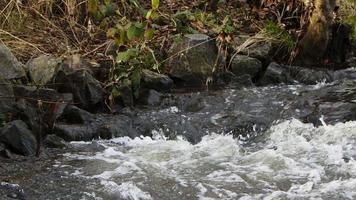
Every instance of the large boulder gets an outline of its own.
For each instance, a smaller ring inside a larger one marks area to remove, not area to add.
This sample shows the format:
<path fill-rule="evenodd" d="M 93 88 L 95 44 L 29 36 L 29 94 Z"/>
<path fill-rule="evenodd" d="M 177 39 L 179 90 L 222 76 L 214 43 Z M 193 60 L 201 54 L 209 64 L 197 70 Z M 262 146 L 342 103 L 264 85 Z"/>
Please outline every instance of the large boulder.
<path fill-rule="evenodd" d="M 1 45 L 0 43 L 0 76 L 4 77 L 3 78 L 8 80 L 13 79 L 17 79 L 22 78 L 26 76 L 26 73 L 22 66 L 22 65 L 17 59 L 5 45 Z"/>
<path fill-rule="evenodd" d="M 320 69 L 312 69 L 295 66 L 288 66 L 287 69 L 288 71 L 290 76 L 297 81 L 304 84 L 308 84 L 310 85 L 322 82 L 331 82 L 334 80 L 333 77 L 333 72 L 331 71 Z"/>
<path fill-rule="evenodd" d="M 56 135 L 52 134 L 51 135 L 47 135 L 43 142 L 44 146 L 50 148 L 58 148 L 62 149 L 62 148 L 66 147 L 66 142 L 61 138 Z"/>
<path fill-rule="evenodd" d="M 6 119 L 7 115 L 13 112 L 14 99 L 14 94 L 13 89 L 11 84 L 3 78 L 2 78 L 0 74 L 0 122 Z"/>
<path fill-rule="evenodd" d="M 16 120 L 6 124 L 0 134 L 0 142 L 3 142 L 7 147 L 16 153 L 27 156 L 33 155 L 36 153 L 36 149 L 37 143 L 35 137 L 24 122 L 20 120 Z"/>
<path fill-rule="evenodd" d="M 272 62 L 267 68 L 265 72 L 261 78 L 258 82 L 259 85 L 273 85 L 283 83 L 290 84 L 288 83 L 293 83 L 293 81 L 291 77 L 289 76 L 288 71 L 286 68 L 274 62 Z"/>
<path fill-rule="evenodd" d="M 40 88 L 29 86 L 18 85 L 14 86 L 14 90 L 15 96 L 19 99 L 16 104 L 17 112 L 19 117 L 23 120 L 30 126 L 32 130 L 36 130 L 40 128 L 44 130 L 44 131 L 51 127 L 52 125 L 63 112 L 67 105 L 73 102 L 73 95 L 69 93 L 62 94 L 53 89 L 44 88 Z M 39 108 L 39 103 L 42 105 Z"/>
<path fill-rule="evenodd" d="M 101 85 L 101 83 L 93 77 L 91 73 L 86 69 L 80 69 L 76 70 L 65 70 L 58 72 L 56 79 L 56 86 L 59 92 L 66 93 L 73 93 L 75 103 L 78 103 L 79 107 L 89 110 L 93 110 L 93 106 L 94 107 L 100 103 L 101 103 L 104 98 L 105 91 Z"/>
<path fill-rule="evenodd" d="M 258 59 L 249 57 L 244 55 L 235 55 L 231 62 L 231 71 L 237 76 L 248 75 L 252 78 L 255 78 L 262 70 L 262 63 Z"/>
<path fill-rule="evenodd" d="M 66 124 L 57 123 L 54 127 L 54 133 L 58 136 L 62 138 L 67 141 L 89 141 L 93 139 L 93 138 L 97 138 L 97 132 L 98 128 L 96 126 L 72 124 Z"/>
<path fill-rule="evenodd" d="M 43 85 L 52 84 L 56 77 L 57 73 L 60 69 L 60 64 L 61 66 L 62 59 L 47 55 L 42 55 L 38 57 L 31 60 L 27 63 L 27 67 L 29 72 L 30 77 L 33 82 L 38 85 Z"/>
<path fill-rule="evenodd" d="M 182 41 L 174 43 L 171 48 L 169 52 L 169 56 L 170 58 L 168 62 L 169 71 L 169 75 L 178 82 L 184 85 L 190 85 L 199 86 L 204 85 L 209 77 L 212 77 L 214 69 L 217 64 L 218 52 L 217 47 L 214 40 L 203 34 L 189 34 L 185 35 Z"/>
<path fill-rule="evenodd" d="M 259 40 L 254 41 L 253 36 L 252 38 L 247 40 L 247 41 L 237 48 L 237 51 L 242 54 L 247 55 L 247 56 L 259 59 L 265 66 L 270 62 L 273 56 L 274 52 L 273 44 L 272 42 L 267 40 L 263 40 L 259 41 Z"/>
<path fill-rule="evenodd" d="M 173 80 L 166 75 L 157 73 L 143 68 L 141 78 L 142 76 L 141 84 L 143 88 L 153 89 L 160 92 L 169 92 L 173 86 Z"/>
<path fill-rule="evenodd" d="M 310 85 L 322 82 L 331 82 L 336 79 L 340 79 L 350 77 L 352 77 L 352 74 L 348 74 L 348 71 L 334 73 L 334 72 L 322 69 L 313 69 L 300 67 L 296 66 L 280 65 L 276 63 L 271 63 L 267 68 L 263 76 L 258 82 L 262 85 L 284 83 L 288 84 L 297 83 L 297 82 Z"/>

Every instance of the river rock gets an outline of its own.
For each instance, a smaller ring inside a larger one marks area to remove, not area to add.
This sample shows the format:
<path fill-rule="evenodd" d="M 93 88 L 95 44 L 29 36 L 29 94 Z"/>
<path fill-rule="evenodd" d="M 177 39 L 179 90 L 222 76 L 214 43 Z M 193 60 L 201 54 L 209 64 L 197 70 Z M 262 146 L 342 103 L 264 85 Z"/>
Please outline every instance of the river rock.
<path fill-rule="evenodd" d="M 145 91 L 141 91 L 141 93 L 138 99 L 138 103 L 144 105 L 152 106 L 156 106 L 160 104 L 161 103 L 162 95 L 162 94 L 154 90 L 143 90 Z"/>
<path fill-rule="evenodd" d="M 104 122 L 100 127 L 98 130 L 98 134 L 100 138 L 107 139 L 109 139 L 115 137 L 124 137 L 126 136 L 132 138 L 139 137 L 140 135 L 134 128 L 130 117 L 122 115 L 116 115 L 111 117 L 110 117 L 103 121 Z"/>
<path fill-rule="evenodd" d="M 174 43 L 169 51 L 169 56 L 170 58 L 168 62 L 169 75 L 179 83 L 186 85 L 202 86 L 206 83 L 207 79 L 213 75 L 214 68 L 216 67 L 218 55 L 218 51 L 214 40 L 203 34 L 189 34 L 184 36 L 183 41 L 177 42 Z"/>
<path fill-rule="evenodd" d="M 6 150 L 5 144 L 4 144 L 0 142 L 0 157 L 12 159 L 13 157 L 12 153 L 7 149 Z"/>
<path fill-rule="evenodd" d="M 47 135 L 43 142 L 44 146 L 50 148 L 58 148 L 62 149 L 62 148 L 66 147 L 66 142 L 61 138 L 53 134 L 49 135 Z"/>
<path fill-rule="evenodd" d="M 71 124 L 67 124 L 57 123 L 54 127 L 54 133 L 61 138 L 62 138 L 66 141 L 89 141 L 95 138 L 97 138 L 97 128 L 92 126 L 86 125 Z"/>
<path fill-rule="evenodd" d="M 265 72 L 260 80 L 258 80 L 258 84 L 261 85 L 273 85 L 282 83 L 286 83 L 288 84 L 293 82 L 291 78 L 288 74 L 286 68 L 274 62 L 272 62 L 267 68 Z"/>
<path fill-rule="evenodd" d="M 153 89 L 160 92 L 169 92 L 173 86 L 173 80 L 166 75 L 157 73 L 146 69 L 143 69 L 142 71 L 141 78 L 142 76 L 141 85 L 144 88 Z"/>
<path fill-rule="evenodd" d="M 273 55 L 273 45 L 271 41 L 263 40 L 265 41 L 261 41 L 255 42 L 250 45 L 249 45 L 246 47 L 240 48 L 245 44 L 243 44 L 239 47 L 238 48 L 238 52 L 247 56 L 259 59 L 265 66 L 269 63 Z"/>
<path fill-rule="evenodd" d="M 68 104 L 72 103 L 73 99 L 73 95 L 69 93 L 59 93 L 53 89 L 43 88 L 39 88 L 31 86 L 15 85 L 14 90 L 15 96 L 23 100 L 19 100 L 16 105 L 18 111 L 21 117 L 33 130 L 37 130 L 37 128 L 40 128 L 39 122 L 43 120 L 42 126 L 46 131 L 46 127 L 50 127 L 57 119 L 61 115 Z M 41 102 L 41 107 L 39 111 L 39 108 L 38 102 Z"/>
<path fill-rule="evenodd" d="M 95 116 L 92 114 L 73 105 L 68 105 L 65 109 L 63 113 L 60 117 L 60 120 L 71 124 L 89 124 L 95 120 Z"/>
<path fill-rule="evenodd" d="M 14 103 L 15 97 L 14 99 L 14 94 L 13 89 L 11 84 L 0 75 L 0 122 L 6 119 L 8 114 L 12 113 L 14 109 L 13 110 Z"/>
<path fill-rule="evenodd" d="M 57 58 L 49 55 L 42 55 L 38 57 L 31 60 L 27 63 L 27 66 L 31 80 L 36 84 L 39 85 L 47 85 L 51 86 L 55 79 L 57 74 L 61 67 L 62 60 L 61 58 Z"/>
<path fill-rule="evenodd" d="M 16 120 L 6 124 L 5 126 L 0 134 L 0 141 L 7 145 L 8 147 L 16 153 L 27 156 L 34 155 L 36 151 L 36 145 L 37 143 L 34 136 L 27 126 L 24 122 L 20 120 Z"/>
<path fill-rule="evenodd" d="M 236 55 L 231 62 L 231 71 L 237 76 L 248 75 L 252 78 L 255 78 L 262 70 L 262 63 L 258 59 L 249 57 L 244 55 Z"/>
<path fill-rule="evenodd" d="M 7 80 L 14 79 L 22 78 L 26 76 L 26 73 L 22 65 L 17 59 L 5 45 L 1 45 L 0 43 L 0 76 Z"/>
<path fill-rule="evenodd" d="M 289 66 L 287 70 L 288 70 L 290 76 L 297 81 L 301 83 L 310 85 L 322 82 L 332 82 L 333 80 L 333 72 L 331 71 L 320 69 L 314 69 L 304 68 L 296 66 Z"/>
<path fill-rule="evenodd" d="M 102 87 L 100 82 L 95 79 L 88 70 L 84 69 L 77 70 L 65 70 L 58 72 L 56 79 L 56 85 L 59 92 L 66 93 L 73 93 L 75 103 L 78 103 L 79 107 L 89 110 L 94 110 L 95 106 L 102 102 L 104 98 L 105 91 Z"/>
<path fill-rule="evenodd" d="M 355 68 L 351 68 L 342 70 L 338 70 L 334 72 L 333 76 L 334 80 L 344 80 L 342 79 L 356 80 L 356 66 Z M 356 60 L 355 58 L 355 62 L 356 64 Z"/>

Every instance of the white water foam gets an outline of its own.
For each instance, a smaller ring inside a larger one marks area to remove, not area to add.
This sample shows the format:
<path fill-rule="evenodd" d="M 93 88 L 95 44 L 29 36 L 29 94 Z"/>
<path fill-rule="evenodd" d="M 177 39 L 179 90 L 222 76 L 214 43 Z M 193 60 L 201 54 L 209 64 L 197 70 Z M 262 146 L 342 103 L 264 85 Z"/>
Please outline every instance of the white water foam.
<path fill-rule="evenodd" d="M 68 159 L 75 160 L 98 160 L 103 163 L 99 166 L 89 166 L 100 172 L 89 176 L 100 180 L 106 191 L 110 194 L 115 194 L 124 199 L 240 199 L 244 200 L 255 199 L 356 199 L 356 122 L 341 123 L 334 125 L 325 125 L 317 128 L 310 124 L 304 124 L 297 120 L 289 120 L 274 126 L 265 134 L 265 139 L 253 148 L 241 146 L 238 141 L 229 135 L 220 135 L 212 134 L 204 137 L 200 143 L 193 145 L 184 140 L 167 140 L 163 137 L 152 138 L 144 137 L 134 139 L 122 138 L 98 142 L 106 147 L 105 151 L 97 153 L 93 156 L 75 154 L 67 155 Z M 99 168 L 106 163 L 116 166 L 111 170 Z M 88 173 L 84 171 L 75 173 L 83 175 Z M 184 193 L 190 195 L 181 198 Z"/>

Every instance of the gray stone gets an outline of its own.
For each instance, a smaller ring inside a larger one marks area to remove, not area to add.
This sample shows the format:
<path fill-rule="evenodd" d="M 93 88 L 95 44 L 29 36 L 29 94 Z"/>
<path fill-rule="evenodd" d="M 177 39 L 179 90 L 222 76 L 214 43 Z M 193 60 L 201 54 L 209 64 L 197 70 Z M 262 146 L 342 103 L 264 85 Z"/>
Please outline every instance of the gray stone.
<path fill-rule="evenodd" d="M 62 121 L 65 121 L 66 123 L 75 124 L 89 124 L 95 120 L 95 116 L 92 114 L 75 106 L 71 105 L 68 105 L 65 109 L 61 117 L 60 117 Z"/>
<path fill-rule="evenodd" d="M 356 80 L 356 66 L 355 68 L 351 68 L 342 70 L 338 70 L 334 72 L 334 79 L 337 80 L 348 79 L 352 80 Z M 356 58 L 355 60 L 355 66 L 356 64 Z"/>
<path fill-rule="evenodd" d="M 320 69 L 312 69 L 295 66 L 289 66 L 288 69 L 289 74 L 292 78 L 301 83 L 310 85 L 315 84 L 321 82 L 331 82 L 334 80 L 333 77 L 333 72 L 331 71 Z"/>
<path fill-rule="evenodd" d="M 30 130 L 29 130 L 27 125 L 22 121 L 21 120 L 17 120 L 6 124 L 1 133 L 0 134 L 0 141 L 4 143 L 7 146 L 13 151 L 16 153 L 27 156 L 34 155 L 36 151 L 36 145 L 37 143 L 34 136 Z"/>
<path fill-rule="evenodd" d="M 162 95 L 162 94 L 154 90 L 146 90 L 142 91 L 138 99 L 140 104 L 151 106 L 157 106 L 161 103 Z"/>
<path fill-rule="evenodd" d="M 131 118 L 130 118 L 126 116 L 121 116 L 117 115 L 110 118 L 106 119 L 99 129 L 98 132 L 99 137 L 105 139 L 109 139 L 115 137 L 123 137 L 127 136 L 131 138 L 134 138 L 139 136 L 140 135 L 133 127 Z"/>
<path fill-rule="evenodd" d="M 48 134 L 43 142 L 44 146 L 50 148 L 58 148 L 62 149 L 62 148 L 66 147 L 66 142 L 61 138 L 53 134 L 49 135 Z"/>
<path fill-rule="evenodd" d="M 73 71 L 72 70 L 66 71 L 62 71 L 58 72 L 56 79 L 56 86 L 58 91 L 66 93 L 73 93 L 75 103 L 78 103 L 79 107 L 86 109 L 91 110 L 98 104 L 101 103 L 104 98 L 105 91 L 102 87 L 100 82 L 95 79 L 88 70 L 84 69 L 81 69 Z"/>
<path fill-rule="evenodd" d="M 248 75 L 252 78 L 256 77 L 262 70 L 262 63 L 258 59 L 249 57 L 244 55 L 236 55 L 233 59 L 231 63 L 231 69 L 233 73 L 237 76 Z"/>
<path fill-rule="evenodd" d="M 67 124 L 63 124 L 59 123 L 54 125 L 54 133 L 58 136 L 62 138 L 66 141 L 89 141 L 97 137 L 97 129 L 87 125 Z"/>
<path fill-rule="evenodd" d="M 141 78 L 142 76 L 141 84 L 143 88 L 152 89 L 153 89 L 160 92 L 169 92 L 173 86 L 173 80 L 166 75 L 157 73 L 143 68 Z"/>
<path fill-rule="evenodd" d="M 240 51 L 239 53 L 246 55 L 250 57 L 256 58 L 263 62 L 265 64 L 269 62 L 270 62 L 271 58 L 273 55 L 273 45 L 271 41 L 258 41 L 260 42 L 256 42 L 244 48 L 240 49 Z"/>
<path fill-rule="evenodd" d="M 212 77 L 214 69 L 217 65 L 218 51 L 214 40 L 211 40 L 207 35 L 201 34 L 190 34 L 184 36 L 183 41 L 174 43 L 171 48 L 169 52 L 169 56 L 170 58 L 168 62 L 169 74 L 172 78 L 181 81 L 182 85 L 187 85 L 200 86 L 204 85 L 209 77 Z"/>
<path fill-rule="evenodd" d="M 19 99 L 24 99 L 17 102 L 17 109 L 21 114 L 22 120 L 29 124 L 33 130 L 39 128 L 39 121 L 42 121 L 46 123 L 41 125 L 43 129 L 47 126 L 51 126 L 56 120 L 63 112 L 67 105 L 73 102 L 73 95 L 69 93 L 58 93 L 55 89 L 42 88 L 38 88 L 29 86 L 17 85 L 14 89 L 15 96 Z M 42 103 L 41 108 L 41 112 L 38 112 L 38 103 L 40 100 Z M 39 120 L 40 117 L 46 120 Z"/>
<path fill-rule="evenodd" d="M 0 122 L 4 120 L 5 120 L 6 116 L 14 111 L 13 107 L 14 105 L 14 99 L 15 101 L 13 89 L 11 84 L 3 78 L 2 78 L 0 74 Z"/>
<path fill-rule="evenodd" d="M 290 76 L 289 78 L 288 72 L 285 67 L 284 67 L 274 62 L 272 62 L 267 68 L 264 74 L 260 80 L 258 82 L 259 85 L 273 85 L 283 83 L 292 83 L 293 81 Z"/>
<path fill-rule="evenodd" d="M 22 65 L 17 59 L 5 45 L 1 45 L 0 43 L 0 76 L 1 76 L 5 79 L 9 80 L 11 79 L 15 79 L 22 78 L 26 76 L 26 73 L 22 66 Z"/>
<path fill-rule="evenodd" d="M 57 74 L 60 69 L 60 65 L 62 61 L 62 59 L 47 55 L 42 55 L 38 57 L 31 60 L 27 63 L 27 66 L 29 73 L 31 79 L 35 84 L 42 85 L 52 84 L 54 81 Z"/>

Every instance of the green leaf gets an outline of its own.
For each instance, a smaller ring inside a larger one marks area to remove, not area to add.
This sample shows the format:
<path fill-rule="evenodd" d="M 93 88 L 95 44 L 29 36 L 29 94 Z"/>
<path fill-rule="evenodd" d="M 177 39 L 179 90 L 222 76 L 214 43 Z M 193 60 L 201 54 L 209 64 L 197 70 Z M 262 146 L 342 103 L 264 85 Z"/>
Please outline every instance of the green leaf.
<path fill-rule="evenodd" d="M 154 9 L 158 9 L 160 2 L 159 0 L 151 0 L 152 8 L 152 9 L 156 10 Z"/>
<path fill-rule="evenodd" d="M 151 19 L 151 16 L 153 11 L 151 8 L 146 14 L 146 19 Z"/>
<path fill-rule="evenodd" d="M 137 23 L 133 24 L 128 28 L 127 33 L 127 37 L 129 40 L 133 40 L 133 39 L 142 37 L 144 33 L 144 29 L 142 23 Z"/>
<path fill-rule="evenodd" d="M 137 56 L 138 52 L 138 50 L 133 48 L 129 49 L 124 52 L 119 52 L 116 57 L 116 62 L 120 63 L 123 62 L 127 62 L 132 58 Z"/>
<path fill-rule="evenodd" d="M 145 30 L 145 38 L 148 40 L 150 40 L 154 37 L 155 31 L 154 29 L 149 29 Z"/>

